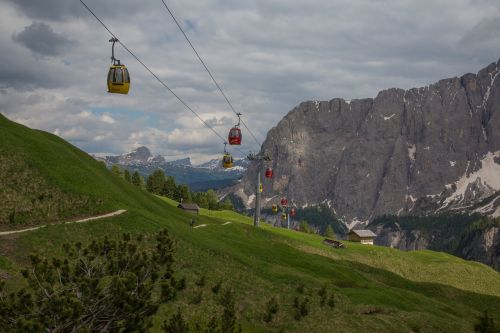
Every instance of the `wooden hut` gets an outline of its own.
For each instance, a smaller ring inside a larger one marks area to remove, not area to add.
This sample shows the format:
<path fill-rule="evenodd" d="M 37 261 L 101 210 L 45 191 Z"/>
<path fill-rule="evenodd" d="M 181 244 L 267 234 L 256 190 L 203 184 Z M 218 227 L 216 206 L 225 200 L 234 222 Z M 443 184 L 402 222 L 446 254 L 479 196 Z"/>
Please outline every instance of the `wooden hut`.
<path fill-rule="evenodd" d="M 182 209 L 185 211 L 191 212 L 197 214 L 199 214 L 199 211 L 200 209 L 198 205 L 194 203 L 180 203 L 177 207 Z"/>
<path fill-rule="evenodd" d="M 348 239 L 349 241 L 358 242 L 362 244 L 368 244 L 373 245 L 374 239 L 377 236 L 370 230 L 351 230 L 348 235 Z"/>

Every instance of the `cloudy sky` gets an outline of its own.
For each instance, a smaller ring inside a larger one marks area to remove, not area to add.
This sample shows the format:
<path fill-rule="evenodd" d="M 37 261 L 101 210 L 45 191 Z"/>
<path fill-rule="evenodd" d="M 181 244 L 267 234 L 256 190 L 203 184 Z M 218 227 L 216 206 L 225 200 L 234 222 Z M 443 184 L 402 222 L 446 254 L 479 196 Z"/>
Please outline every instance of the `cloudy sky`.
<path fill-rule="evenodd" d="M 307 100 L 329 100 L 336 97 L 348 99 L 376 96 L 378 91 L 391 87 L 410 88 L 429 84 L 440 79 L 477 71 L 500 57 L 500 0 L 173 0 L 167 0 L 168 4 L 232 102 L 260 142 L 264 139 L 267 131 L 298 103 Z M 189 156 L 197 163 L 219 155 L 223 148 L 221 140 L 208 130 L 120 46 L 116 48 L 117 57 L 128 66 L 132 79 L 131 92 L 126 96 L 107 93 L 106 79 L 111 49 L 108 34 L 77 0 L 0 0 L 0 112 L 15 121 L 59 135 L 87 152 L 98 153 L 122 153 L 142 145 L 171 159 Z M 85 0 L 110 29 L 180 96 L 223 136 L 237 120 L 183 38 L 160 0 Z M 244 133 L 243 151 L 258 149 L 248 134 Z"/>

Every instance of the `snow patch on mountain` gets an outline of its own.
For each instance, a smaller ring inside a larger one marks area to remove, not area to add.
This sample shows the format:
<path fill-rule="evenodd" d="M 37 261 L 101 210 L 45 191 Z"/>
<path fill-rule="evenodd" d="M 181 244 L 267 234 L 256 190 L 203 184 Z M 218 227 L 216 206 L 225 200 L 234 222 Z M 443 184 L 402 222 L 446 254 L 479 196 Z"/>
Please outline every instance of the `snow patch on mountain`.
<path fill-rule="evenodd" d="M 464 200 L 466 192 L 474 185 L 481 185 L 487 192 L 491 192 L 490 195 L 496 191 L 500 190 L 500 164 L 496 163 L 495 158 L 500 157 L 500 151 L 493 152 L 495 153 L 489 152 L 481 159 L 481 168 L 478 170 L 468 175 L 465 173 L 459 180 L 452 184 L 447 185 L 448 187 L 455 188 L 454 192 L 445 200 L 442 209 L 453 203 L 458 203 Z"/>
<path fill-rule="evenodd" d="M 408 147 L 408 156 L 412 162 L 415 162 L 416 149 L 416 145 L 414 144 L 409 144 Z"/>
<path fill-rule="evenodd" d="M 249 207 L 250 207 L 254 200 L 256 196 L 254 195 L 256 194 L 251 194 L 248 198 L 247 203 L 246 201 L 246 206 Z"/>

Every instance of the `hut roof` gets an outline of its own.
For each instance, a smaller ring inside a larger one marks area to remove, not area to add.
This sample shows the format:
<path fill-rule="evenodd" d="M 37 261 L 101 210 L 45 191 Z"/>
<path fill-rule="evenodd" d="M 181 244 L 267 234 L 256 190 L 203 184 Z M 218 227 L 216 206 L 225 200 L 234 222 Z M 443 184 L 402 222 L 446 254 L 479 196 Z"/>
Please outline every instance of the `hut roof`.
<path fill-rule="evenodd" d="M 367 237 L 376 237 L 376 233 L 375 235 L 371 230 L 353 230 L 349 231 L 352 232 L 359 236 L 360 237 L 364 238 Z"/>
<path fill-rule="evenodd" d="M 199 210 L 199 206 L 197 204 L 193 203 L 180 203 L 178 206 L 178 208 L 181 208 L 185 210 Z"/>

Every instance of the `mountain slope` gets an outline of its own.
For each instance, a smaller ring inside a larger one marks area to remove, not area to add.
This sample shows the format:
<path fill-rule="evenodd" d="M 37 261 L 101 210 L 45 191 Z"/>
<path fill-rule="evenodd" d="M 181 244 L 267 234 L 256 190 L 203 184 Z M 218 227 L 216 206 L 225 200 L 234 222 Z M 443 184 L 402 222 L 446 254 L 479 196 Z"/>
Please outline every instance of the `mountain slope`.
<path fill-rule="evenodd" d="M 347 101 L 340 99 L 302 103 L 291 111 L 269 132 L 261 149 L 271 155 L 276 176 L 264 194 L 265 198 L 277 197 L 266 202 L 268 206 L 276 202 L 280 195 L 286 195 L 297 206 L 327 203 L 350 228 L 359 223 L 365 225 L 376 217 L 386 214 L 401 215 L 415 214 L 425 215 L 448 211 L 467 211 L 500 189 L 500 94 L 500 61 L 488 66 L 477 73 L 443 80 L 425 87 L 407 90 L 391 89 L 381 91 L 376 98 Z M 233 190 L 246 202 L 255 187 L 254 180 L 258 164 L 254 163 L 247 171 L 240 186 Z M 500 205 L 500 200 L 483 209 L 483 213 L 494 214 Z"/>
<path fill-rule="evenodd" d="M 166 227 L 176 242 L 176 270 L 178 275 L 187 277 L 187 289 L 179 293 L 175 302 L 162 307 L 156 315 L 152 332 L 159 332 L 162 321 L 170 316 L 177 307 L 183 308 L 188 321 L 207 321 L 217 306 L 211 299 L 211 287 L 219 281 L 223 281 L 223 288 L 231 287 L 235 290 L 238 316 L 245 332 L 281 331 L 348 332 L 365 330 L 369 326 L 373 331 L 468 332 L 483 309 L 488 309 L 496 322 L 500 322 L 500 275 L 487 266 L 467 261 L 445 254 L 426 251 L 408 253 L 387 248 L 369 247 L 347 242 L 347 249 L 339 251 L 324 245 L 321 237 L 264 226 L 260 229 L 252 228 L 250 219 L 231 212 L 215 212 L 203 210 L 200 216 L 195 217 L 197 225 L 207 225 L 196 229 L 189 227 L 189 221 L 193 216 L 176 208 L 176 203 L 153 196 L 121 180 L 89 156 L 53 135 L 31 130 L 0 117 L 0 151 L 19 152 L 18 156 L 31 166 L 39 177 L 55 188 L 76 195 L 84 195 L 101 200 L 103 210 L 125 208 L 126 214 L 104 220 L 80 224 L 56 225 L 11 237 L 2 237 L 0 243 L 0 278 L 7 278 L 8 288 L 15 290 L 21 281 L 18 271 L 28 263 L 28 255 L 33 251 L 38 251 L 49 257 L 60 255 L 63 244 L 69 241 L 89 242 L 96 237 L 117 237 L 123 232 L 144 236 L 145 241 L 152 241 L 155 232 Z M 264 306 L 271 296 L 277 296 L 281 309 L 272 323 L 263 322 Z M 294 297 L 310 298 L 310 313 L 299 321 L 294 320 Z M 335 295 L 336 308 L 321 307 L 318 292 L 322 286 Z M 202 276 L 206 277 L 206 286 L 202 288 L 193 283 Z M 193 304 L 192 300 L 202 290 L 203 299 L 199 304 Z M 305 288 L 304 295 L 296 290 L 302 283 Z M 11 170 L 10 177 L 17 177 L 17 170 Z"/>

